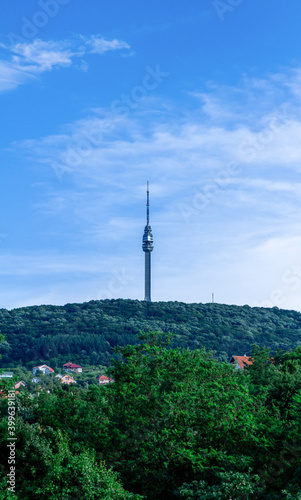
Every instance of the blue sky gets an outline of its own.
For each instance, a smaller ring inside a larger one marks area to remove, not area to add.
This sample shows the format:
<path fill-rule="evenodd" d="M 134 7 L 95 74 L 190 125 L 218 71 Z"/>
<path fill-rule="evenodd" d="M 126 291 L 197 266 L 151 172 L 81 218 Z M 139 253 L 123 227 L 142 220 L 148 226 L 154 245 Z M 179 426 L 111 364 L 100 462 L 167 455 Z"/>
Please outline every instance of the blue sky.
<path fill-rule="evenodd" d="M 164 1 L 141 2 L 62 0 L 14 0 L 3 7 L 0 21 L 1 183 L 0 256 L 0 307 L 11 308 L 39 304 L 59 304 L 117 297 L 143 299 L 144 257 L 141 244 L 145 220 L 145 181 L 150 180 L 151 198 L 151 221 L 154 237 L 152 299 L 158 301 L 210 302 L 213 291 L 217 302 L 242 305 L 277 307 L 301 310 L 301 117 L 300 2 L 293 0 L 287 4 L 280 0 L 211 0 L 179 2 Z"/>

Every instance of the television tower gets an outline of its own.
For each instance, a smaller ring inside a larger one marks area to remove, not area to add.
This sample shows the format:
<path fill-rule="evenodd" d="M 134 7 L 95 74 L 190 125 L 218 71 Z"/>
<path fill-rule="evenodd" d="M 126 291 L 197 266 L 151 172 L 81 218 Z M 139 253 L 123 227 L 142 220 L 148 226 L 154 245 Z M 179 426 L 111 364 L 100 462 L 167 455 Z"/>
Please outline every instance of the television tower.
<path fill-rule="evenodd" d="M 149 181 L 147 181 L 147 201 L 146 208 L 147 206 L 147 211 L 146 215 L 147 223 L 145 227 L 142 242 L 142 248 L 145 253 L 145 296 L 144 300 L 150 303 L 151 299 L 151 253 L 153 250 L 153 236 L 151 231 L 151 227 L 149 224 Z"/>

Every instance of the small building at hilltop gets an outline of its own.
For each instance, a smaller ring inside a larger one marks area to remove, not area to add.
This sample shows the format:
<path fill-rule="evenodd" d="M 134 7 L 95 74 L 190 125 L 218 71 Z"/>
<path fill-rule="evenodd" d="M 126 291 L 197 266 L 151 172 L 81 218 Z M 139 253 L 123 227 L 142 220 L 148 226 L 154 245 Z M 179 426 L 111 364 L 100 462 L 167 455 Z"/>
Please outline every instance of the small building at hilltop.
<path fill-rule="evenodd" d="M 64 363 L 63 367 L 67 373 L 68 372 L 71 371 L 75 373 L 81 373 L 82 371 L 82 367 L 76 364 L 69 362 L 65 364 Z"/>
<path fill-rule="evenodd" d="M 235 368 L 244 370 L 246 366 L 248 366 L 252 364 L 252 358 L 247 356 L 235 356 L 233 355 L 230 360 L 230 364 L 236 365 L 235 366 Z"/>

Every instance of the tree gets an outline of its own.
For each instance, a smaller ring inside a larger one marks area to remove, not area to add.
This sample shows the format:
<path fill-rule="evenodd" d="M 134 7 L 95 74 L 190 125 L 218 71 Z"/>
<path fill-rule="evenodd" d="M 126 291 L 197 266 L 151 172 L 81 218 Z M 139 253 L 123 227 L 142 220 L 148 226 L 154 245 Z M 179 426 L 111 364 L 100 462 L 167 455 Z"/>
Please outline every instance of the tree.
<path fill-rule="evenodd" d="M 256 447 L 260 446 L 260 437 L 255 433 L 256 421 L 252 400 L 248 394 L 245 377 L 231 366 L 214 360 L 211 353 L 200 350 L 168 349 L 169 336 L 152 332 L 148 337 L 144 337 L 142 345 L 126 347 L 118 350 L 123 353 L 124 361 L 116 361 L 111 373 L 115 381 L 109 388 L 109 404 L 112 410 L 108 429 L 107 456 L 110 463 L 114 464 L 127 488 L 147 495 L 150 499 L 163 498 L 173 498 L 172 491 L 183 483 L 196 479 L 205 479 L 212 475 L 212 468 L 232 467 L 234 471 L 246 470 L 248 461 L 243 458 L 249 452 L 250 456 L 256 456 Z"/>
<path fill-rule="evenodd" d="M 7 495 L 0 498 L 24 500 L 69 500 L 73 499 L 92 500 L 142 500 L 141 496 L 125 491 L 117 474 L 106 467 L 104 462 L 97 461 L 93 450 L 85 450 L 75 453 L 70 450 L 69 439 L 60 431 L 55 431 L 50 428 L 44 430 L 37 424 L 23 423 L 19 418 L 18 423 L 18 436 L 16 460 L 18 473 L 16 477 L 16 496 L 10 496 L 5 491 L 4 486 L 5 470 L 0 488 L 0 494 Z"/>

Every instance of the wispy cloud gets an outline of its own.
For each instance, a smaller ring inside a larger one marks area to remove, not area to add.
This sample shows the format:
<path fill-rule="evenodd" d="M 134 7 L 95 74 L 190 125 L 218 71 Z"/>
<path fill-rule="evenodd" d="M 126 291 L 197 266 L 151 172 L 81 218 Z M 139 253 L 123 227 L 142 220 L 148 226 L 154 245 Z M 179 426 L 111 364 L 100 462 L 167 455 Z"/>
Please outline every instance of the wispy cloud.
<path fill-rule="evenodd" d="M 18 43 L 14 45 L 10 45 L 0 44 L 0 48 L 2 51 L 2 58 L 0 58 L 0 69 L 1 73 L 0 82 L 0 92 L 14 89 L 20 85 L 25 83 L 46 71 L 50 71 L 62 67 L 68 67 L 76 62 L 80 61 L 80 66 L 82 70 L 87 70 L 87 62 L 82 60 L 85 55 L 92 54 L 96 54 L 100 55 L 110 51 L 123 50 L 129 50 L 130 46 L 124 41 L 115 39 L 111 40 L 107 40 L 103 37 L 99 35 L 85 36 L 87 37 L 79 36 L 69 40 L 53 41 L 44 41 L 39 39 L 26 43 Z"/>
<path fill-rule="evenodd" d="M 69 43 L 65 41 L 61 42 L 55 42 L 51 41 L 47 42 L 38 39 L 30 43 L 21 43 L 17 44 L 9 50 L 14 54 L 12 58 L 14 64 L 20 68 L 27 68 L 32 72 L 37 72 L 37 73 L 51 70 L 56 67 L 65 66 L 70 66 L 72 63 L 72 58 L 78 55 L 77 51 L 73 53 Z"/>
<path fill-rule="evenodd" d="M 183 195 L 223 173 L 227 165 L 233 162 L 239 166 L 240 173 L 237 178 L 235 192 L 245 192 L 246 187 L 254 187 L 259 178 L 268 191 L 279 191 L 276 169 L 288 169 L 296 174 L 300 171 L 301 157 L 299 145 L 301 130 L 301 120 L 298 116 L 298 107 L 288 90 L 288 82 L 293 85 L 293 72 L 289 72 L 286 79 L 282 78 L 282 89 L 286 87 L 286 99 L 284 107 L 270 97 L 273 93 L 273 84 L 278 88 L 280 77 L 275 84 L 273 75 L 267 79 L 270 85 L 261 83 L 261 113 L 257 110 L 257 116 L 251 115 L 253 106 L 252 94 L 258 92 L 258 86 L 250 78 L 248 86 L 245 79 L 243 87 L 227 89 L 227 96 L 231 95 L 231 100 L 221 98 L 226 89 L 202 93 L 202 101 L 189 113 L 164 100 L 146 99 L 129 115 L 118 113 L 111 108 L 91 111 L 86 118 L 62 127 L 61 132 L 38 141 L 34 140 L 16 144 L 15 148 L 27 151 L 44 169 L 48 167 L 50 176 L 57 168 L 65 177 L 69 176 L 84 186 L 94 183 L 114 185 L 116 181 L 119 186 L 125 181 L 142 180 L 151 166 L 154 177 L 169 180 L 174 175 L 173 183 Z M 224 176 L 218 184 L 234 184 L 234 177 Z M 244 122 L 230 111 L 231 104 L 234 109 L 240 109 L 240 116 L 244 118 Z M 190 97 L 197 103 L 201 94 L 197 92 Z M 244 176 L 250 177 L 249 186 L 245 185 Z"/>
<path fill-rule="evenodd" d="M 86 40 L 86 44 L 87 48 L 90 48 L 90 53 L 102 54 L 109 51 L 115 50 L 126 49 L 130 49 L 130 48 L 129 44 L 123 41 L 116 39 L 110 40 L 106 40 L 102 37 L 98 36 L 92 36 Z"/>
<path fill-rule="evenodd" d="M 14 63 L 5 61 L 0 61 L 0 92 L 7 91 L 14 89 L 20 85 L 27 82 L 35 76 L 29 69 L 21 68 Z"/>

